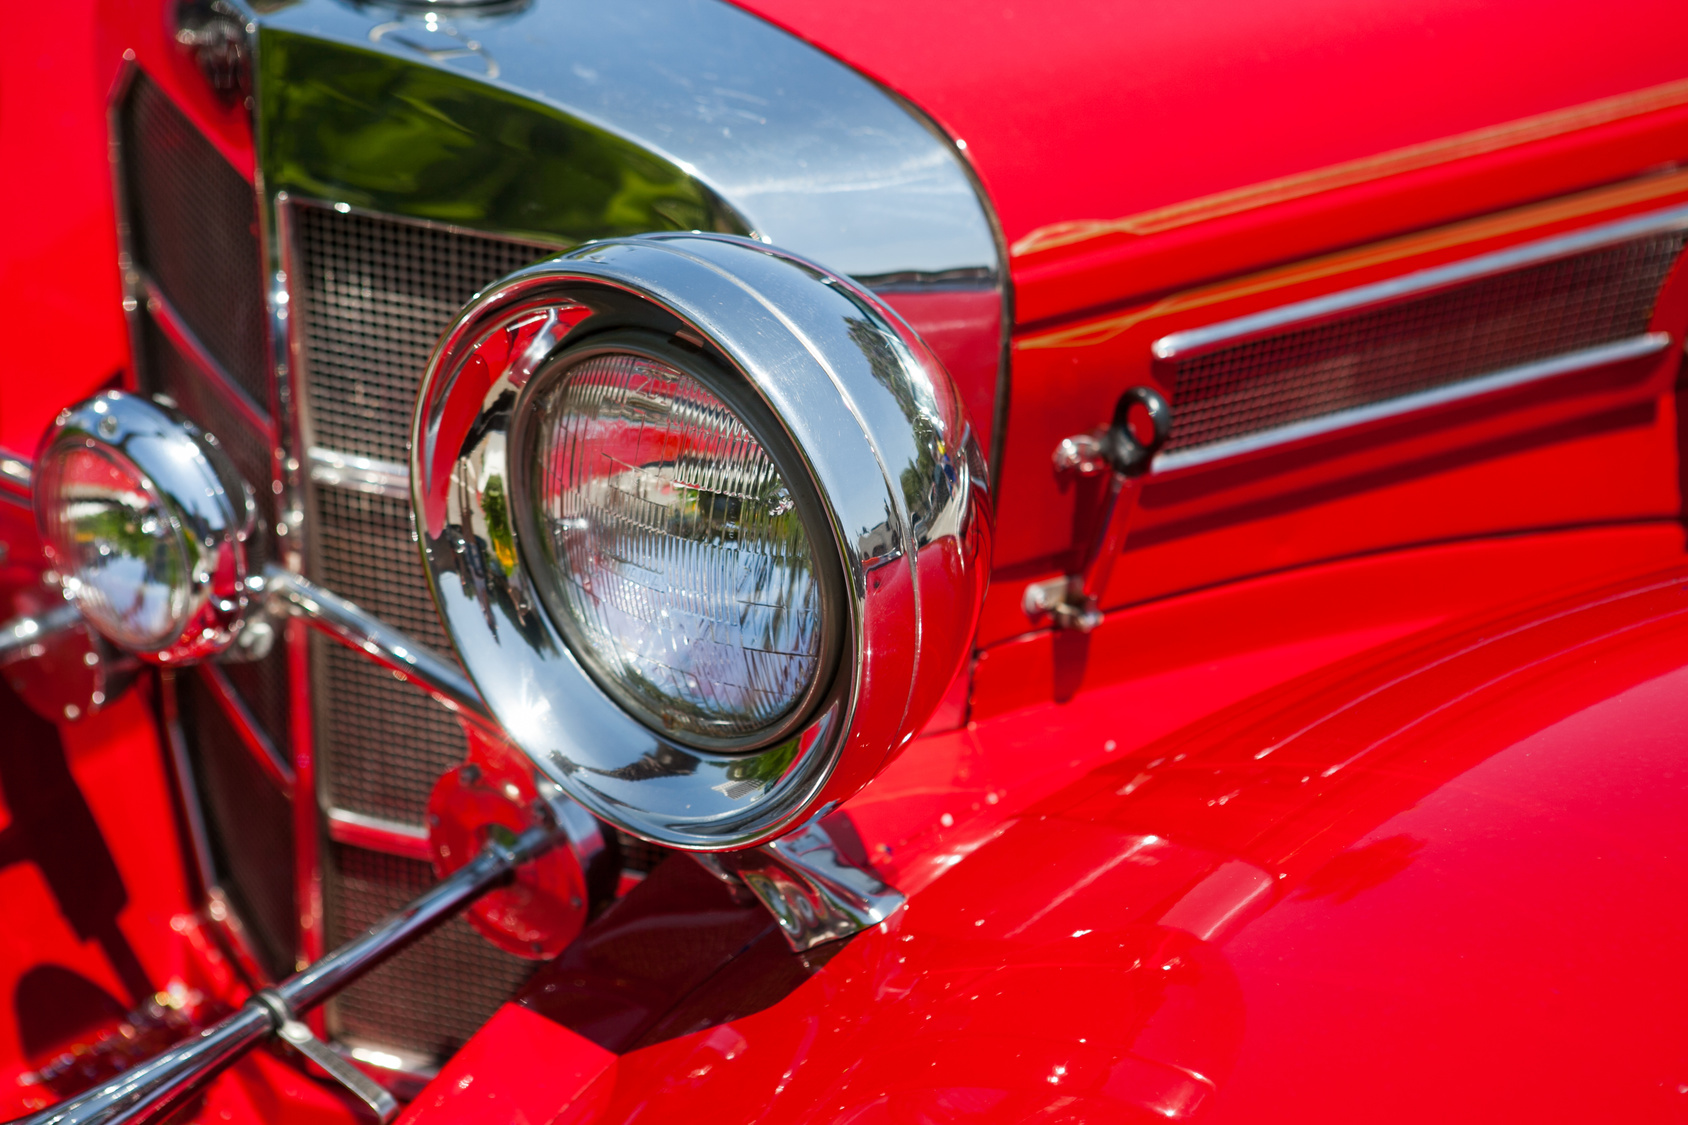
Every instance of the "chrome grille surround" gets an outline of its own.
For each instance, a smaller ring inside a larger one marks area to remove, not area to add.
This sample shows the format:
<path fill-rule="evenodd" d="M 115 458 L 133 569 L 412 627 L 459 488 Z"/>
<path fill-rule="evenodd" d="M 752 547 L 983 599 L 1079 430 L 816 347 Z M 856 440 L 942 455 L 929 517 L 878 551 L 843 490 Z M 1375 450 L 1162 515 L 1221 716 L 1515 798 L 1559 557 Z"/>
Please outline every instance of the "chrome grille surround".
<path fill-rule="evenodd" d="M 1688 208 L 1624 220 L 1166 337 L 1151 345 L 1158 373 L 1173 392 L 1174 424 L 1167 446 L 1154 460 L 1158 472 L 1216 461 L 1471 395 L 1657 352 L 1669 338 L 1647 332 L 1658 293 L 1688 239 Z"/>

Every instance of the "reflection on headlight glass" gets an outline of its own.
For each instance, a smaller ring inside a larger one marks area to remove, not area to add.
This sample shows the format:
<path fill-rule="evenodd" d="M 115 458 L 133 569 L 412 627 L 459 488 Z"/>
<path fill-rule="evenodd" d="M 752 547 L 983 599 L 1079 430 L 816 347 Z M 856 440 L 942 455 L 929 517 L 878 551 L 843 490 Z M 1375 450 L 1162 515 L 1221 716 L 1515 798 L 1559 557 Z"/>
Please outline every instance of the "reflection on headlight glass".
<path fill-rule="evenodd" d="M 651 720 L 681 738 L 746 739 L 779 723 L 802 700 L 821 663 L 822 594 L 808 538 L 785 481 L 751 430 L 696 378 L 668 364 L 626 353 L 588 357 L 568 370 L 536 403 L 530 499 L 551 581 L 541 578 L 546 602 L 579 654 Z"/>
<path fill-rule="evenodd" d="M 145 651 L 164 643 L 179 631 L 189 611 L 186 552 L 176 529 L 135 470 L 93 447 L 66 450 L 51 480 L 56 491 L 47 508 L 47 534 L 61 568 L 66 591 L 104 634 L 120 645 Z"/>

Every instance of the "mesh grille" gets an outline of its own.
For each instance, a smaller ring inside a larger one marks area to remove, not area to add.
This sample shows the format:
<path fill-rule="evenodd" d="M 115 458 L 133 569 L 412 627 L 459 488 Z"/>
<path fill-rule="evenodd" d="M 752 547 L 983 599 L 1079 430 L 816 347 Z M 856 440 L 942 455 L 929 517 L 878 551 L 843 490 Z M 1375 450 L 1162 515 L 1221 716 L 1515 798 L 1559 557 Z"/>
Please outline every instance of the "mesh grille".
<path fill-rule="evenodd" d="M 1174 427 L 1166 449 L 1195 447 L 1455 383 L 1584 348 L 1615 342 L 1645 333 L 1660 286 L 1683 245 L 1684 231 L 1655 235 L 1518 270 L 1328 322 L 1249 341 L 1176 363 Z"/>
<path fill-rule="evenodd" d="M 259 559 L 253 560 L 257 566 L 267 554 L 268 530 L 275 522 L 275 498 L 269 485 L 273 469 L 268 437 L 254 430 L 200 369 L 173 346 L 149 316 L 142 320 L 144 359 L 141 387 L 148 392 L 162 392 L 175 402 L 182 412 L 204 429 L 215 435 L 244 479 L 253 486 L 259 512 Z"/>
<path fill-rule="evenodd" d="M 441 1057 L 456 1049 L 508 998 L 532 970 L 534 963 L 500 952 L 460 919 L 454 919 L 339 996 L 330 1010 L 335 1033 Z M 344 942 L 422 892 L 434 881 L 428 864 L 337 845 L 333 847 L 324 882 L 332 945 Z"/>
<path fill-rule="evenodd" d="M 318 574 L 332 589 L 449 658 L 452 652 L 425 580 L 409 502 L 394 498 L 323 487 L 316 489 L 313 528 Z"/>
<path fill-rule="evenodd" d="M 302 205 L 293 209 L 295 308 L 299 307 L 312 444 L 348 454 L 403 464 L 408 458 L 409 425 L 422 370 L 435 341 L 474 293 L 513 270 L 548 255 L 541 247 Z M 312 655 L 322 785 L 327 800 L 337 807 L 420 825 L 427 794 L 440 773 L 462 761 L 468 745 L 456 719 L 407 683 L 337 644 L 320 640 Z M 339 1034 L 435 1056 L 455 1048 L 508 997 L 532 966 L 500 952 L 458 920 L 333 1002 L 330 1018 Z M 452 653 L 424 581 L 408 501 L 316 485 L 312 491 L 312 577 L 449 658 Z M 324 879 L 330 941 L 344 940 L 420 892 L 431 880 L 426 864 L 339 846 Z"/>
<path fill-rule="evenodd" d="M 456 719 L 418 690 L 342 646 L 326 642 L 319 647 L 317 694 L 326 791 L 335 806 L 420 825 L 427 795 L 440 773 L 464 759 L 466 739 Z M 325 584 L 450 659 L 452 651 L 427 590 L 413 533 L 409 505 L 401 500 L 321 487 L 315 494 L 316 517 L 313 526 L 318 578 Z"/>
<path fill-rule="evenodd" d="M 306 353 L 314 444 L 334 450 L 399 463 L 407 461 L 410 421 L 422 369 L 437 338 L 475 292 L 513 270 L 549 255 L 533 245 L 310 207 L 295 209 L 297 247 L 306 320 Z"/>
<path fill-rule="evenodd" d="M 316 700 L 325 794 L 333 806 L 416 825 L 423 824 L 425 799 L 441 773 L 465 760 L 468 744 L 457 719 L 413 687 L 357 653 L 325 638 L 318 642 L 314 657 Z"/>
<path fill-rule="evenodd" d="M 293 842 L 291 802 L 273 786 L 249 753 L 213 695 L 194 672 L 176 678 L 179 714 L 200 794 L 215 865 L 219 878 L 252 936 L 267 969 L 278 977 L 293 970 L 296 918 L 293 882 Z"/>
<path fill-rule="evenodd" d="M 203 344 L 254 402 L 266 408 L 270 400 L 255 193 L 250 185 L 143 74 L 135 76 L 121 112 L 121 133 L 133 255 Z"/>

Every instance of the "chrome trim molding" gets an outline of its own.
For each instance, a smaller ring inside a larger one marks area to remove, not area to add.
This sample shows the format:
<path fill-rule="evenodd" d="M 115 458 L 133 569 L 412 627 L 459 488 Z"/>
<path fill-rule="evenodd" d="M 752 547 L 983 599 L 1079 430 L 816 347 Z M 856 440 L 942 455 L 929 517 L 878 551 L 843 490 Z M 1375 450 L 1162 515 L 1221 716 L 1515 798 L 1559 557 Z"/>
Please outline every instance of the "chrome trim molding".
<path fill-rule="evenodd" d="M 1385 304 L 1493 275 L 1649 235 L 1688 228 L 1688 205 L 1603 224 L 1371 284 L 1186 331 L 1169 334 L 1154 341 L 1150 351 L 1157 361 L 1185 360 L 1292 326 L 1301 326 L 1371 306 Z"/>
<path fill-rule="evenodd" d="M 426 862 L 432 861 L 426 828 L 331 806 L 326 810 L 325 817 L 329 838 L 337 843 Z"/>
<path fill-rule="evenodd" d="M 1672 339 L 1668 333 L 1654 332 L 1609 344 L 1594 347 L 1364 406 L 1320 416 L 1223 441 L 1157 454 L 1152 465 L 1154 473 L 1167 473 L 1253 453 L 1305 439 L 1566 374 L 1591 370 L 1660 353 L 1669 348 Z"/>
<path fill-rule="evenodd" d="M 384 496 L 408 501 L 410 495 L 409 466 L 313 447 L 307 453 L 311 480 L 317 483 L 364 493 Z"/>

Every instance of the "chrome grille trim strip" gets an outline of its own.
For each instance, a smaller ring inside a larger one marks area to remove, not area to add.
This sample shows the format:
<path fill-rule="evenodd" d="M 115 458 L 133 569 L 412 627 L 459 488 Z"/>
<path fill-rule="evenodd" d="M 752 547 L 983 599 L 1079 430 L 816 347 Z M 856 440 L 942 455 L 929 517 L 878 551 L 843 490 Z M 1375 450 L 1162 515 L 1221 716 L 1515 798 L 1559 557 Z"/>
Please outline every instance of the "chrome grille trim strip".
<path fill-rule="evenodd" d="M 1159 361 L 1186 360 L 1260 336 L 1272 334 L 1289 327 L 1305 327 L 1311 323 L 1525 267 L 1654 234 L 1688 228 L 1688 206 L 1683 206 L 1604 224 L 1405 275 L 1384 281 L 1161 337 L 1151 344 L 1152 357 Z"/>
<path fill-rule="evenodd" d="M 432 857 L 425 828 L 330 806 L 325 813 L 329 838 L 337 843 L 431 863 Z"/>
<path fill-rule="evenodd" d="M 215 663 L 207 663 L 199 670 L 219 706 L 239 735 L 244 748 L 274 784 L 291 799 L 295 790 L 295 774 L 291 764 L 286 761 L 227 678 L 223 670 Z"/>
<path fill-rule="evenodd" d="M 1582 372 L 1661 353 L 1672 344 L 1669 333 L 1652 332 L 1615 343 L 1593 347 L 1361 407 L 1320 416 L 1236 438 L 1156 455 L 1151 470 L 1158 474 L 1203 465 L 1299 441 L 1308 438 L 1574 372 Z"/>
<path fill-rule="evenodd" d="M 312 446 L 307 455 L 311 480 L 315 483 L 408 501 L 410 497 L 409 466 Z"/>
<path fill-rule="evenodd" d="M 167 340 L 205 376 L 207 383 L 224 402 L 233 408 L 250 427 L 265 437 L 273 448 L 276 440 L 276 429 L 266 410 L 256 405 L 214 358 L 188 327 L 153 280 L 142 273 L 139 282 L 145 295 L 145 307 Z"/>

